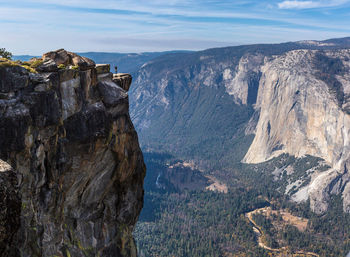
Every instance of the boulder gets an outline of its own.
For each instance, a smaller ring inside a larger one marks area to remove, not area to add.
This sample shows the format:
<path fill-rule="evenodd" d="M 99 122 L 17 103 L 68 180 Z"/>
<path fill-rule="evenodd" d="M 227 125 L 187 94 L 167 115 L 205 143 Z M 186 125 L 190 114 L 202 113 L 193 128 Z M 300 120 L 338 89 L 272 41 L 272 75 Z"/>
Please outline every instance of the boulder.
<path fill-rule="evenodd" d="M 85 70 L 90 69 L 95 67 L 95 62 L 88 58 L 80 56 L 74 53 L 70 52 L 67 51 L 63 49 L 58 49 L 60 50 L 53 51 L 46 53 L 41 58 L 45 61 L 51 60 L 56 63 L 57 66 L 62 65 L 67 66 L 71 65 L 72 66 L 78 66 L 81 70 Z"/>
<path fill-rule="evenodd" d="M 58 70 L 57 64 L 56 64 L 54 60 L 50 59 L 46 59 L 43 63 L 36 68 L 37 71 L 42 72 L 54 72 Z"/>
<path fill-rule="evenodd" d="M 64 64 L 62 65 L 68 66 L 71 62 L 68 52 L 63 49 L 58 49 L 60 50 L 53 51 L 43 54 L 42 58 L 45 62 L 47 60 L 51 60 L 53 61 L 58 65 Z"/>
<path fill-rule="evenodd" d="M 95 62 L 88 58 L 80 56 L 76 54 L 72 53 L 70 53 L 71 58 L 73 67 L 74 66 L 78 66 L 80 69 L 81 70 L 87 70 L 95 67 Z"/>

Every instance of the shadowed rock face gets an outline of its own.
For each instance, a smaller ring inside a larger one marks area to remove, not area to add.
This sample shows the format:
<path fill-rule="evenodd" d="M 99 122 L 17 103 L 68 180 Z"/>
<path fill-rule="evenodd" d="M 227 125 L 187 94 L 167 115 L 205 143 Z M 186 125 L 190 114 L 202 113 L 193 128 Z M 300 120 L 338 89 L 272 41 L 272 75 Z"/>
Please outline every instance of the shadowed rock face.
<path fill-rule="evenodd" d="M 14 238 L 18 229 L 20 225 L 20 219 L 21 203 L 18 191 L 16 174 L 13 170 L 10 165 L 0 160 L 0 223 L 0 253 L 5 257 L 18 256 L 19 253 L 14 244 L 15 241 Z"/>
<path fill-rule="evenodd" d="M 136 248 L 131 233 L 143 204 L 143 181 L 145 174 L 145 167 L 136 132 L 130 119 L 127 90 L 130 84 L 122 88 L 112 82 L 112 75 L 100 66 L 97 70 L 93 61 L 61 49 L 57 51 L 44 54 L 36 68 L 39 73 L 31 73 L 19 66 L 0 66 L 0 158 L 8 163 L 0 163 L 0 256 L 72 256 L 76 257 L 95 256 L 107 257 L 112 256 L 136 256 Z"/>

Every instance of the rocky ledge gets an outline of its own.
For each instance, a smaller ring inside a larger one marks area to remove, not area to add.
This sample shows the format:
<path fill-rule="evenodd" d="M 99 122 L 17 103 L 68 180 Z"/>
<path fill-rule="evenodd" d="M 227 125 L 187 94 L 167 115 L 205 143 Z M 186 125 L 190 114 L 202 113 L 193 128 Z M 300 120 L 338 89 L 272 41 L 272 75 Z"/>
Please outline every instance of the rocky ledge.
<path fill-rule="evenodd" d="M 0 158 L 6 162 L 0 161 L 0 256 L 46 256 L 82 257 L 91 256 L 109 257 L 114 256 L 136 256 L 136 248 L 131 234 L 143 204 L 143 181 L 145 174 L 145 167 L 136 132 L 129 116 L 128 90 L 131 83 L 131 76 L 126 74 L 112 75 L 109 65 L 97 65 L 89 59 L 61 49 L 43 55 L 42 59 L 33 59 L 29 62 L 16 62 L 0 59 Z"/>

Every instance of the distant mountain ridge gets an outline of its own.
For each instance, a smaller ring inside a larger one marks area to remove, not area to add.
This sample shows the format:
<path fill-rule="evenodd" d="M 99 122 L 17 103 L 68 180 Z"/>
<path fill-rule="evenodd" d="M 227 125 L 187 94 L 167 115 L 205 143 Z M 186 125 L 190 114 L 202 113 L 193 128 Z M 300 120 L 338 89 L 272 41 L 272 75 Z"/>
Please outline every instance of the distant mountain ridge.
<path fill-rule="evenodd" d="M 110 64 L 111 68 L 111 72 L 115 72 L 114 67 L 117 66 L 118 68 L 118 72 L 125 73 L 133 73 L 137 71 L 141 66 L 151 60 L 161 56 L 173 53 L 178 53 L 191 52 L 189 51 L 167 51 L 163 52 L 154 52 L 132 53 L 119 53 L 97 52 L 90 52 L 78 53 L 79 55 L 90 58 L 95 60 L 96 63 L 106 64 Z M 38 57 L 39 56 L 23 55 L 15 55 L 12 59 L 17 60 L 27 61 L 34 57 Z"/>
<path fill-rule="evenodd" d="M 135 83 L 130 92 L 131 104 L 136 106 L 131 113 L 142 134 L 144 130 L 147 138 L 151 138 L 154 134 L 156 139 L 160 131 L 162 135 L 175 130 L 173 124 L 168 123 L 167 118 L 160 118 L 152 115 L 159 111 L 161 115 L 170 115 L 168 111 L 163 112 L 163 108 L 169 109 L 173 107 L 169 103 L 176 105 L 182 105 L 178 102 L 186 101 L 189 106 L 195 105 L 196 97 L 189 96 L 189 94 L 198 94 L 205 95 L 212 99 L 215 95 L 220 94 L 216 100 L 216 106 L 234 105 L 238 108 L 243 108 L 247 111 L 255 102 L 258 89 L 259 77 L 257 72 L 249 73 L 244 83 L 249 84 L 248 89 L 244 94 L 249 95 L 249 99 L 245 99 L 251 104 L 241 106 L 239 91 L 239 87 L 233 85 L 230 76 L 236 73 L 236 68 L 242 57 L 246 55 L 255 56 L 266 57 L 270 58 L 274 55 L 279 55 L 291 50 L 304 49 L 339 49 L 348 47 L 350 44 L 337 44 L 321 46 L 315 45 L 306 45 L 302 42 L 290 42 L 279 44 L 269 44 L 238 46 L 221 48 L 215 48 L 197 52 L 187 53 L 177 53 L 169 54 L 157 57 L 140 69 L 134 78 Z M 178 122 L 187 121 L 186 124 L 191 127 L 188 123 L 189 122 L 188 115 L 194 115 L 187 113 L 194 109 L 188 108 L 182 115 L 177 108 L 176 113 L 183 116 Z M 333 40 L 326 40 L 332 42 L 348 42 L 349 38 Z M 264 60 L 260 58 L 262 60 L 254 60 L 255 63 L 250 65 L 259 66 Z M 205 120 L 200 119 L 196 125 L 196 131 Z M 180 132 L 184 135 L 188 133 L 188 130 L 183 130 L 179 124 Z M 200 84 L 207 85 L 207 87 L 195 87 Z M 230 121 L 230 114 L 224 119 Z M 209 124 L 204 128 L 209 129 L 212 125 Z M 161 131 L 154 127 L 159 126 Z M 232 102 L 232 95 L 235 100 Z M 219 113 L 223 116 L 223 111 Z M 235 109 L 231 106 L 230 110 Z M 192 90 L 194 87 L 197 91 Z"/>

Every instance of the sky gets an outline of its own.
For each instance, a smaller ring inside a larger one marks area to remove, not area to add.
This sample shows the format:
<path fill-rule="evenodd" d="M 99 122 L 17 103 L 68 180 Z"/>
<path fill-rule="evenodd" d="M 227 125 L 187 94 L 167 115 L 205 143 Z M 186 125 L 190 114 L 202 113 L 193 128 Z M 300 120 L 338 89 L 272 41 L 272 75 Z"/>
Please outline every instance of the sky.
<path fill-rule="evenodd" d="M 61 48 L 76 52 L 137 52 L 176 50 L 198 50 L 216 47 L 261 43 L 274 43 L 303 40 L 321 40 L 325 39 L 350 36 L 350 0 L 220 0 L 74 0 L 0 0 L 0 45 L 15 54 L 40 55 L 45 52 Z"/>

